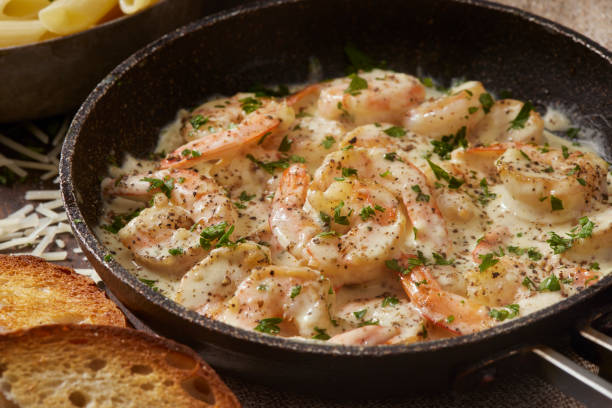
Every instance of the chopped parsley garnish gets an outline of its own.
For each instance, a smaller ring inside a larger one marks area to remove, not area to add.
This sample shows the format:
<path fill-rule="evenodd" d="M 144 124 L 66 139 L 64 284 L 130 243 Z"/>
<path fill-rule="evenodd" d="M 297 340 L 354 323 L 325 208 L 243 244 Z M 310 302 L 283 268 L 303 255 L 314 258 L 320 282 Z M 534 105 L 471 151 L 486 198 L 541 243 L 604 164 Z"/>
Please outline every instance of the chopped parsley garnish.
<path fill-rule="evenodd" d="M 301 285 L 297 285 L 291 288 L 290 298 L 293 299 L 298 296 L 301 292 L 302 287 Z"/>
<path fill-rule="evenodd" d="M 345 177 L 357 176 L 357 170 L 353 168 L 347 168 L 343 167 L 341 171 L 342 172 L 342 176 Z"/>
<path fill-rule="evenodd" d="M 175 247 L 177 248 L 170 248 L 168 251 L 169 254 L 173 256 L 176 256 L 184 254 L 184 252 L 183 248 L 179 247 Z"/>
<path fill-rule="evenodd" d="M 499 262 L 499 259 L 495 258 L 493 253 L 489 253 L 484 255 L 478 255 L 481 260 L 479 267 L 480 272 L 483 272 L 489 268 L 495 265 Z"/>
<path fill-rule="evenodd" d="M 519 151 L 522 156 L 528 161 L 531 161 L 530 157 L 522 150 L 520 149 Z"/>
<path fill-rule="evenodd" d="M 567 159 L 569 156 L 569 151 L 567 147 L 566 146 L 562 146 L 562 152 L 564 159 Z"/>
<path fill-rule="evenodd" d="M 449 324 L 453 322 L 455 319 L 456 318 L 452 315 L 448 315 L 450 316 L 447 316 L 446 322 Z"/>
<path fill-rule="evenodd" d="M 289 167 L 289 161 L 286 159 L 282 159 L 277 161 L 267 162 L 260 161 L 250 154 L 247 154 L 246 157 L 261 168 L 270 174 L 274 174 L 276 169 L 285 169 Z"/>
<path fill-rule="evenodd" d="M 554 168 L 551 166 L 549 166 L 543 170 L 543 172 L 548 173 L 552 173 L 554 172 Z"/>
<path fill-rule="evenodd" d="M 480 108 L 476 107 L 473 106 L 468 108 L 468 112 L 469 114 L 473 114 L 478 111 L 478 109 Z"/>
<path fill-rule="evenodd" d="M 120 229 L 121 229 L 134 218 L 138 216 L 143 209 L 138 209 L 130 213 L 123 215 L 114 216 L 112 219 L 112 223 L 107 225 L 102 225 L 102 228 L 114 234 L 118 233 Z M 76 218 L 74 223 L 77 223 Z"/>
<path fill-rule="evenodd" d="M 349 225 L 349 223 L 348 216 L 345 216 L 341 215 L 341 211 L 344 206 L 344 202 L 342 200 L 339 205 L 334 208 L 334 222 L 341 225 Z"/>
<path fill-rule="evenodd" d="M 529 118 L 531 112 L 534 108 L 530 101 L 524 103 L 521 109 L 517 115 L 510 123 L 508 130 L 515 129 L 520 129 L 524 128 L 525 124 Z"/>
<path fill-rule="evenodd" d="M 193 158 L 200 157 L 201 155 L 201 153 L 195 150 L 189 149 L 184 149 L 181 153 L 182 156 L 186 156 L 187 157 L 191 156 Z"/>
<path fill-rule="evenodd" d="M 332 146 L 336 141 L 334 137 L 328 135 L 328 136 L 324 137 L 326 138 L 322 141 L 321 145 L 326 149 L 330 149 Z"/>
<path fill-rule="evenodd" d="M 265 140 L 267 136 L 268 136 L 273 133 L 271 132 L 266 132 L 259 140 L 257 143 L 257 145 L 261 145 Z"/>
<path fill-rule="evenodd" d="M 245 209 L 248 207 L 240 202 L 234 202 L 235 207 L 239 209 Z"/>
<path fill-rule="evenodd" d="M 413 185 L 411 188 L 413 191 L 417 193 L 417 196 L 416 201 L 419 202 L 429 202 L 430 198 L 430 196 L 423 193 L 419 185 Z"/>
<path fill-rule="evenodd" d="M 329 225 L 331 222 L 331 218 L 329 215 L 322 211 L 320 211 L 319 216 L 324 225 Z"/>
<path fill-rule="evenodd" d="M 242 110 L 247 114 L 251 113 L 258 109 L 263 105 L 261 101 L 258 99 L 251 97 L 247 97 L 239 100 L 240 101 Z"/>
<path fill-rule="evenodd" d="M 383 173 L 379 174 L 380 177 L 385 177 L 391 174 L 389 170 L 387 170 Z"/>
<path fill-rule="evenodd" d="M 434 84 L 432 78 L 428 77 L 422 77 L 424 78 L 419 78 L 420 81 L 425 87 L 432 88 L 434 87 Z"/>
<path fill-rule="evenodd" d="M 454 263 L 454 259 L 446 259 L 446 258 L 443 254 L 439 254 L 433 251 L 432 255 L 434 259 L 435 264 L 438 265 L 451 265 Z"/>
<path fill-rule="evenodd" d="M 376 211 L 383 212 L 385 211 L 385 208 L 377 204 L 375 204 L 374 208 Z"/>
<path fill-rule="evenodd" d="M 549 232 L 550 238 L 546 241 L 553 250 L 555 254 L 563 253 L 572 247 L 576 239 L 583 239 L 591 237 L 595 224 L 586 217 L 581 217 L 579 220 L 579 225 L 572 228 L 569 233 L 565 234 L 570 238 L 565 238 L 560 236 L 554 232 Z"/>
<path fill-rule="evenodd" d="M 582 178 L 577 178 L 577 180 L 579 183 L 580 184 L 583 186 L 587 185 L 586 184 L 586 181 Z"/>
<path fill-rule="evenodd" d="M 555 274 L 551 274 L 551 275 L 543 280 L 540 284 L 538 288 L 539 291 L 558 291 L 561 289 L 559 280 L 558 279 Z"/>
<path fill-rule="evenodd" d="M 393 296 L 387 296 L 383 299 L 382 303 L 382 307 L 393 306 L 391 305 L 396 305 L 399 303 L 399 299 L 397 297 Z"/>
<path fill-rule="evenodd" d="M 397 126 L 393 126 L 388 128 L 383 131 L 386 134 L 391 137 L 399 138 L 405 136 L 407 132 L 404 128 Z"/>
<path fill-rule="evenodd" d="M 490 193 L 488 188 L 488 184 L 486 178 L 482 178 L 480 182 L 480 185 L 482 189 L 482 193 L 479 194 L 479 198 L 478 199 L 480 203 L 484 206 L 484 205 L 488 204 L 489 201 L 494 199 L 496 198 L 496 194 L 494 193 Z"/>
<path fill-rule="evenodd" d="M 454 150 L 459 147 L 467 147 L 468 145 L 466 138 L 466 128 L 464 125 L 455 135 L 451 135 L 443 136 L 440 141 L 434 140 L 430 142 L 434 147 L 433 152 L 437 154 L 441 160 L 448 160 L 451 158 L 450 153 Z"/>
<path fill-rule="evenodd" d="M 194 117 L 190 119 L 190 122 L 193 128 L 193 129 L 198 130 L 202 125 L 206 124 L 209 120 L 209 119 L 204 117 L 200 114 L 199 114 Z"/>
<path fill-rule="evenodd" d="M 344 51 L 351 65 L 347 69 L 347 73 L 354 73 L 361 70 L 366 71 L 366 72 L 385 65 L 384 63 L 377 63 L 370 57 L 355 47 L 353 44 L 349 43 L 344 47 Z"/>
<path fill-rule="evenodd" d="M 367 312 L 367 309 L 368 308 L 353 312 L 354 316 L 358 319 L 363 319 L 363 318 Z"/>
<path fill-rule="evenodd" d="M 385 261 L 385 265 L 390 269 L 395 271 L 400 272 L 405 275 L 411 272 L 414 268 L 418 266 L 427 265 L 428 261 L 421 251 L 417 251 L 418 257 L 412 257 L 405 259 L 409 266 L 404 270 L 400 265 L 397 259 L 391 259 Z"/>
<path fill-rule="evenodd" d="M 375 210 L 370 206 L 365 206 L 367 207 L 363 207 L 359 215 L 360 215 L 361 219 L 365 221 L 373 215 L 375 214 Z"/>
<path fill-rule="evenodd" d="M 278 334 L 280 331 L 280 327 L 277 325 L 284 320 L 281 318 L 273 317 L 271 318 L 267 318 L 260 320 L 258 325 L 253 329 L 262 333 L 273 334 Z"/>
<path fill-rule="evenodd" d="M 536 285 L 529 277 L 525 277 L 522 282 L 522 285 L 528 288 L 533 290 L 537 290 L 537 286 Z"/>
<path fill-rule="evenodd" d="M 261 84 L 254 84 L 249 90 L 249 92 L 253 92 L 256 97 L 281 97 L 288 96 L 290 93 L 289 88 L 285 85 L 279 85 L 277 89 L 267 88 Z"/>
<path fill-rule="evenodd" d="M 439 166 L 435 164 L 428 159 L 426 159 L 435 176 L 437 180 L 443 179 L 447 181 L 449 189 L 458 189 L 465 181 L 457 179 L 453 176 L 450 176 L 446 171 Z"/>
<path fill-rule="evenodd" d="M 260 291 L 266 291 L 268 290 L 268 286 L 265 284 L 261 284 L 257 286 L 257 290 Z"/>
<path fill-rule="evenodd" d="M 233 225 L 228 228 L 228 223 L 224 221 L 217 224 L 204 228 L 200 234 L 200 246 L 205 249 L 211 249 L 211 242 L 218 239 L 216 246 L 217 248 L 225 246 L 232 246 L 241 241 L 231 242 L 229 238 L 233 232 L 235 227 Z"/>
<path fill-rule="evenodd" d="M 481 93 L 479 97 L 479 102 L 481 103 L 483 110 L 485 114 L 489 113 L 490 110 L 494 103 L 493 99 L 489 93 Z"/>
<path fill-rule="evenodd" d="M 590 269 L 595 270 L 600 270 L 600 267 L 598 262 L 594 262 L 590 264 Z"/>
<path fill-rule="evenodd" d="M 344 92 L 354 96 L 359 95 L 361 90 L 368 88 L 368 83 L 364 78 L 360 77 L 355 73 L 348 75 L 351 81 L 348 87 Z"/>
<path fill-rule="evenodd" d="M 290 149 L 293 142 L 292 140 L 289 140 L 287 135 L 285 135 L 282 140 L 278 148 L 278 151 L 283 152 L 288 152 Z"/>
<path fill-rule="evenodd" d="M 535 248 L 530 248 L 527 250 L 528 258 L 534 261 L 540 261 L 538 260 L 542 259 L 542 254 Z"/>
<path fill-rule="evenodd" d="M 110 254 L 106 254 L 104 257 L 104 261 L 107 262 L 108 262 L 113 259 L 113 256 Z"/>
<path fill-rule="evenodd" d="M 574 139 L 576 139 L 577 138 L 580 131 L 580 129 L 578 128 L 569 128 L 568 130 L 567 128 L 566 134 L 569 138 Z"/>
<path fill-rule="evenodd" d="M 291 155 L 290 157 L 289 155 L 289 160 L 293 163 L 305 163 L 306 161 L 306 159 L 304 157 L 296 155 Z"/>
<path fill-rule="evenodd" d="M 322 329 L 315 326 L 314 329 L 316 333 L 316 334 L 312 336 L 313 339 L 325 341 L 330 339 L 331 337 L 327 334 L 326 329 Z"/>
<path fill-rule="evenodd" d="M 388 153 L 385 153 L 383 157 L 384 159 L 392 162 L 398 159 L 397 154 L 398 153 L 392 152 Z"/>
<path fill-rule="evenodd" d="M 139 281 L 146 285 L 155 291 L 159 291 L 159 288 L 156 286 L 157 280 L 152 280 L 143 278 L 139 278 Z"/>
<path fill-rule="evenodd" d="M 560 236 L 554 232 L 550 232 L 550 238 L 546 241 L 550 246 L 553 250 L 555 254 L 563 253 L 572 247 L 573 241 L 571 238 L 564 238 Z"/>
<path fill-rule="evenodd" d="M 551 211 L 559 211 L 564 209 L 563 205 L 562 200 L 552 195 L 550 196 L 551 206 Z"/>
<path fill-rule="evenodd" d="M 511 304 L 507 305 L 500 309 L 490 309 L 489 316 L 495 319 L 500 322 L 518 316 L 519 312 L 519 304 Z"/>
<path fill-rule="evenodd" d="M 164 176 L 163 180 L 161 179 L 145 177 L 141 181 L 149 182 L 150 185 L 147 191 L 151 191 L 155 189 L 159 189 L 163 193 L 169 198 L 171 197 L 171 193 L 174 188 L 174 179 L 168 176 Z"/>
<path fill-rule="evenodd" d="M 326 237 L 332 237 L 339 236 L 339 235 L 336 231 L 330 230 L 331 231 L 326 231 L 318 234 L 317 237 L 325 238 Z"/>
<path fill-rule="evenodd" d="M 256 195 L 255 194 L 251 195 L 249 195 L 246 191 L 242 191 L 238 198 L 242 201 L 249 201 L 253 199 Z"/>
<path fill-rule="evenodd" d="M 358 325 L 358 327 L 360 327 L 372 325 L 377 325 L 379 324 L 379 320 L 375 319 L 371 319 L 369 320 L 360 322 Z"/>

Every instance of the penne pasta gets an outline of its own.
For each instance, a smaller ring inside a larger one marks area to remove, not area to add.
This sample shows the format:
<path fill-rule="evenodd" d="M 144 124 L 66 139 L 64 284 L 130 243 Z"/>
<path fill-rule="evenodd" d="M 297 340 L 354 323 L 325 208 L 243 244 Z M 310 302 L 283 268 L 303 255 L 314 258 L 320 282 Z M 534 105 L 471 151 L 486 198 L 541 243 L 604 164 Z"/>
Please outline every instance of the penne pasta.
<path fill-rule="evenodd" d="M 65 35 L 81 31 L 91 27 L 103 17 L 117 4 L 117 0 L 54 0 L 51 5 L 39 11 L 39 19 L 43 26 L 53 33 Z"/>
<path fill-rule="evenodd" d="M 52 1 L 48 0 L 0 0 L 0 20 L 27 19 L 36 19 L 40 10 L 50 5 Z"/>
<path fill-rule="evenodd" d="M 38 41 L 48 30 L 37 20 L 29 20 L 21 21 L 17 20 L 13 21 L 8 20 L 4 21 L 0 21 L 0 47 L 16 46 Z"/>
<path fill-rule="evenodd" d="M 128 14 L 133 14 L 138 12 L 144 9 L 157 2 L 157 0 L 119 0 L 119 4 L 121 9 L 123 13 Z"/>

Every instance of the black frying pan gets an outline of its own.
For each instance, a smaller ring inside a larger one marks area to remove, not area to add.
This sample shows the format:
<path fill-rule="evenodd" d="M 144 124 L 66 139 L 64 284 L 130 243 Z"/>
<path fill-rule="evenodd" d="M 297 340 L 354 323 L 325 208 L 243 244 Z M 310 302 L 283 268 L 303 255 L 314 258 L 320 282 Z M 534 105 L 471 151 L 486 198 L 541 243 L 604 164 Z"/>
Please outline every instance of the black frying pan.
<path fill-rule="evenodd" d="M 278 386 L 292 385 L 305 389 L 341 393 L 367 390 L 379 392 L 444 387 L 461 364 L 565 331 L 590 309 L 605 302 L 612 284 L 612 275 L 567 300 L 497 327 L 472 335 L 410 345 L 364 348 L 307 344 L 235 328 L 189 311 L 145 286 L 113 260 L 104 261 L 107 251 L 92 233 L 91 227 L 97 223 L 100 206 L 100 176 L 105 175 L 109 156 L 120 160 L 124 151 L 143 157 L 154 148 L 159 130 L 174 118 L 177 109 L 195 105 L 212 93 L 231 94 L 257 83 L 296 83 L 307 79 L 309 56 L 317 56 L 327 77 L 342 75 L 346 62 L 342 49 L 349 40 L 375 58 L 386 60 L 390 68 L 410 73 L 421 71 L 449 83 L 454 76 L 479 79 L 492 91 L 511 90 L 517 99 L 533 101 L 539 107 L 558 102 L 574 109 L 579 124 L 600 130 L 609 142 L 602 148 L 608 159 L 612 158 L 612 57 L 610 52 L 570 30 L 518 10 L 481 1 L 459 0 L 334 0 L 289 0 L 260 2 L 201 20 L 160 39 L 123 62 L 93 91 L 75 117 L 62 152 L 61 186 L 65 203 L 74 231 L 87 257 L 117 297 L 158 332 L 196 347 L 212 365 Z"/>

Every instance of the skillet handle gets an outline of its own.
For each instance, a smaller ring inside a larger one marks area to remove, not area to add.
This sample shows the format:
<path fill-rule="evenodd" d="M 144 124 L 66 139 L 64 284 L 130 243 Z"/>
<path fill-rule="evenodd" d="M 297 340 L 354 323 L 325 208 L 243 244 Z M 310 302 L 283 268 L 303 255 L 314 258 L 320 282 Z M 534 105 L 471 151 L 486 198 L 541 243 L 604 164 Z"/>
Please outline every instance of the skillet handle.
<path fill-rule="evenodd" d="M 528 370 L 557 388 L 567 395 L 571 396 L 589 407 L 612 407 L 612 339 L 589 324 L 575 331 L 572 340 L 573 350 L 582 357 L 599 366 L 599 375 L 592 372 L 552 347 L 547 345 L 526 346 L 493 356 L 459 372 L 454 381 L 453 388 L 459 391 L 471 389 L 481 384 L 493 381 L 499 372 L 505 372 L 518 369 L 522 371 Z"/>

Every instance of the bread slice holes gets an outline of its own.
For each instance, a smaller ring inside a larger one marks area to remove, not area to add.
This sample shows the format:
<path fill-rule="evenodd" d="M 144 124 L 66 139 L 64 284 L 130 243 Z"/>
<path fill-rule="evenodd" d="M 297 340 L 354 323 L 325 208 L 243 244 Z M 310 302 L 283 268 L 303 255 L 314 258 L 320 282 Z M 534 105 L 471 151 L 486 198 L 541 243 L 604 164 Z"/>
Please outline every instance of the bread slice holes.
<path fill-rule="evenodd" d="M 69 395 L 69 399 L 73 406 L 80 407 L 85 407 L 89 402 L 89 398 L 87 395 L 80 391 L 74 391 Z"/>
<path fill-rule="evenodd" d="M 153 368 L 147 365 L 133 365 L 130 370 L 131 370 L 132 374 L 136 374 L 145 375 L 149 374 L 153 372 Z"/>
<path fill-rule="evenodd" d="M 192 370 L 197 366 L 197 361 L 192 357 L 182 353 L 172 351 L 167 353 L 165 359 L 168 364 L 173 367 L 183 370 Z"/>
<path fill-rule="evenodd" d="M 181 385 L 184 390 L 192 397 L 196 399 L 204 402 L 210 405 L 215 405 L 215 397 L 213 393 L 207 380 L 201 377 L 197 377 L 188 378 L 182 381 Z"/>
<path fill-rule="evenodd" d="M 153 385 L 149 383 L 143 383 L 145 384 L 141 384 L 140 386 L 143 390 L 150 391 L 154 389 L 154 385 Z"/>
<path fill-rule="evenodd" d="M 105 360 L 99 359 L 94 359 L 87 363 L 87 367 L 94 371 L 98 371 L 105 367 L 107 363 Z"/>

